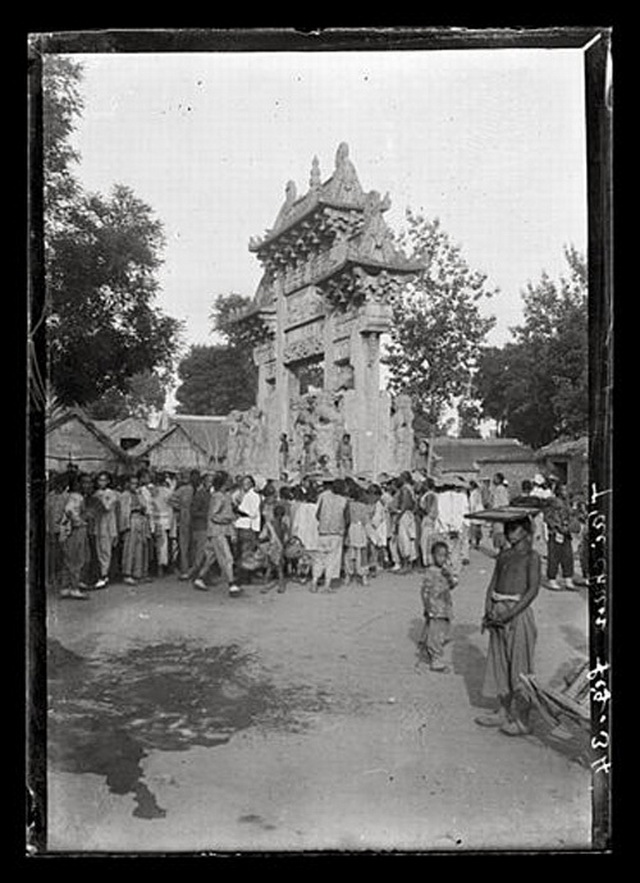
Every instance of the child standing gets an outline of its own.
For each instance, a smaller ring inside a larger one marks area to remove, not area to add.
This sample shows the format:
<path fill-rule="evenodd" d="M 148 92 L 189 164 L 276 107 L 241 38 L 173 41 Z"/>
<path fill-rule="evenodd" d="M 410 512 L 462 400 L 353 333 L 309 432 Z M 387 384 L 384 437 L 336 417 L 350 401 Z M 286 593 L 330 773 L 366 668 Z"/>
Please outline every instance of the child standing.
<path fill-rule="evenodd" d="M 369 518 L 369 511 L 362 492 L 356 487 L 352 487 L 351 498 L 347 507 L 348 513 L 347 517 L 348 527 L 346 537 L 346 543 L 344 563 L 348 584 L 352 583 L 356 577 L 360 578 L 362 585 L 368 585 L 367 547 L 368 543 L 366 528 Z"/>
<path fill-rule="evenodd" d="M 452 615 L 452 605 L 451 592 L 457 584 L 457 578 L 453 573 L 449 565 L 449 549 L 444 541 L 436 541 L 431 548 L 432 563 L 428 565 L 422 582 L 421 595 L 424 610 L 425 624 L 419 647 L 428 659 L 432 671 L 445 672 L 449 671 L 442 658 L 445 645 L 449 639 Z"/>
<path fill-rule="evenodd" d="M 388 553 L 387 549 L 389 534 L 388 526 L 389 522 L 389 515 L 383 499 L 382 489 L 378 485 L 374 485 L 370 490 L 370 504 L 369 518 L 366 529 L 370 547 L 370 574 L 375 577 L 378 571 L 388 565 Z"/>
<path fill-rule="evenodd" d="M 288 520 L 284 503 L 276 498 L 276 493 L 274 488 L 263 505 L 263 524 L 259 539 L 259 545 L 263 552 L 266 560 L 266 573 L 267 579 L 275 570 L 278 580 L 278 593 L 284 593 L 286 589 L 284 551 L 290 537 L 290 525 Z M 261 590 L 262 594 L 268 592 L 272 587 L 273 583 L 266 583 Z"/>

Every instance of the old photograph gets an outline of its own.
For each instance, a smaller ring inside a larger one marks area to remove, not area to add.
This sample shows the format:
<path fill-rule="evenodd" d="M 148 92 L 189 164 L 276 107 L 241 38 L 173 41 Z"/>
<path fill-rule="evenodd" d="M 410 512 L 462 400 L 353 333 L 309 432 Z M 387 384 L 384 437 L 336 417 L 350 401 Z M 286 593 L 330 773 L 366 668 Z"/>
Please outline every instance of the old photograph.
<path fill-rule="evenodd" d="M 610 701 L 607 533 L 609 431 L 607 313 L 610 33 L 602 28 L 541 31 L 339 33 L 319 35 L 200 32 L 183 41 L 151 32 L 30 36 L 30 223 L 33 236 L 29 380 L 31 542 L 28 588 L 38 640 L 29 657 L 32 722 L 29 745 L 31 814 L 26 846 L 31 855 L 343 852 L 600 851 L 609 844 Z"/>

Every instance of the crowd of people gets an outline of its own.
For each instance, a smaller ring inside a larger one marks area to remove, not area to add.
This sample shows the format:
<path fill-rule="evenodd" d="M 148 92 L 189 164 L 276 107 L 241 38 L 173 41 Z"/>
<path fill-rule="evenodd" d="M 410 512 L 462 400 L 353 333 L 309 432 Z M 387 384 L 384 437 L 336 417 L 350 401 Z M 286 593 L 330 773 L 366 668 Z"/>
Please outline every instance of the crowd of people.
<path fill-rule="evenodd" d="M 586 511 L 584 495 L 569 497 L 558 479 L 538 475 L 522 482 L 517 494 L 512 494 L 501 472 L 489 483 L 428 477 L 425 472 L 403 473 L 397 477 L 382 475 L 375 482 L 310 474 L 297 483 L 268 481 L 248 475 L 152 472 L 148 470 L 115 481 L 106 471 L 91 476 L 70 468 L 66 473 L 50 475 L 46 508 L 48 588 L 62 598 L 83 599 L 119 580 L 130 586 L 173 574 L 203 592 L 219 581 L 232 597 L 257 578 L 261 592 L 285 592 L 289 580 L 307 585 L 310 592 L 334 592 L 339 586 L 357 582 L 365 586 L 384 569 L 397 574 L 421 572 L 420 591 L 425 623 L 418 650 L 433 672 L 448 672 L 443 655 L 450 636 L 453 609 L 452 596 L 472 547 L 495 553 L 496 565 L 486 593 L 482 626 L 490 634 L 483 694 L 497 698 L 496 711 L 475 718 L 481 726 L 496 726 L 509 736 L 528 734 L 530 705 L 521 688 L 520 673 L 532 673 L 536 631 L 531 604 L 539 592 L 543 563 L 546 558 L 547 589 L 574 590 L 574 558 L 580 559 L 583 581 L 587 575 Z M 492 519 L 496 508 L 509 516 L 506 520 Z M 472 519 L 482 511 L 490 520 Z M 565 586 L 557 581 L 560 570 Z"/>
<path fill-rule="evenodd" d="M 533 674 L 537 630 L 532 606 L 541 586 L 543 558 L 547 560 L 547 589 L 563 590 L 557 580 L 558 570 L 562 571 L 567 591 L 577 588 L 573 579 L 574 553 L 579 553 L 583 580 L 587 575 L 587 551 L 585 497 L 579 496 L 569 499 L 565 490 L 556 479 L 546 480 L 542 475 L 523 481 L 520 494 L 510 500 L 504 477 L 498 473 L 494 478 L 492 501 L 487 507 L 495 511 L 485 514 L 489 520 L 496 556 L 495 567 L 486 591 L 481 629 L 489 632 L 489 643 L 482 695 L 497 702 L 494 711 L 476 716 L 476 724 L 485 727 L 496 727 L 507 736 L 523 736 L 530 733 L 531 701 L 521 676 Z M 449 641 L 453 614 L 452 593 L 458 583 L 459 576 L 451 565 L 450 545 L 439 538 L 431 547 L 431 559 L 426 568 L 420 589 L 424 615 L 424 629 L 419 643 L 420 653 L 433 672 L 449 672 L 443 660 L 445 644 Z M 478 486 L 471 488 L 469 496 L 473 513 L 485 508 Z M 479 544 L 481 524 L 478 519 L 471 529 L 472 543 Z"/>
<path fill-rule="evenodd" d="M 382 475 L 374 482 L 354 478 L 334 479 L 311 474 L 296 483 L 267 481 L 258 476 L 192 472 L 178 473 L 144 471 L 117 480 L 104 471 L 92 476 L 73 469 L 50 475 L 46 508 L 48 586 L 63 598 L 87 599 L 90 591 L 121 581 L 131 586 L 172 574 L 206 592 L 217 575 L 231 596 L 257 578 L 263 582 L 262 590 L 285 592 L 288 580 L 306 583 L 311 592 L 335 590 L 340 584 L 358 582 L 365 585 L 383 569 L 402 574 L 432 566 L 436 544 L 444 544 L 454 578 L 469 561 L 469 547 L 478 547 L 483 539 L 483 525 L 466 517 L 474 512 L 509 505 L 509 490 L 501 474 L 495 475 L 490 488 L 458 479 L 433 479 L 422 472 L 404 473 L 397 477 Z M 584 516 L 567 499 L 562 487 L 537 476 L 534 482 L 524 482 L 516 503 L 545 498 L 544 507 L 536 519 L 533 542 L 547 547 L 540 553 L 547 558 L 549 588 L 560 589 L 556 574 L 561 568 L 566 588 L 572 588 L 575 535 L 583 529 Z M 506 543 L 501 524 L 490 528 L 490 543 L 498 552 Z"/>

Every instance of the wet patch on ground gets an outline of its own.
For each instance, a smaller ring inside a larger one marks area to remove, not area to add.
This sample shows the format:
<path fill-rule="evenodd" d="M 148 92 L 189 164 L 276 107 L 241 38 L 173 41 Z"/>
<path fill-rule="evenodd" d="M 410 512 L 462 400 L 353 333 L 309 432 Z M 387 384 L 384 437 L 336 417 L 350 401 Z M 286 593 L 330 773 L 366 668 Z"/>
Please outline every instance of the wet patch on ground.
<path fill-rule="evenodd" d="M 186 643 L 163 643 L 130 650 L 127 654 L 89 659 L 76 655 L 54 640 L 48 643 L 49 716 L 48 721 L 49 759 L 53 767 L 69 772 L 100 774 L 113 794 L 133 794 L 136 804 L 133 815 L 143 818 L 160 818 L 166 814 L 143 781 L 142 762 L 150 750 L 181 751 L 197 745 L 211 747 L 227 743 L 237 733 L 252 727 L 300 732 L 309 726 L 309 715 L 323 710 L 329 705 L 327 692 L 302 686 L 276 687 L 257 664 L 255 658 L 235 645 L 208 647 Z"/>

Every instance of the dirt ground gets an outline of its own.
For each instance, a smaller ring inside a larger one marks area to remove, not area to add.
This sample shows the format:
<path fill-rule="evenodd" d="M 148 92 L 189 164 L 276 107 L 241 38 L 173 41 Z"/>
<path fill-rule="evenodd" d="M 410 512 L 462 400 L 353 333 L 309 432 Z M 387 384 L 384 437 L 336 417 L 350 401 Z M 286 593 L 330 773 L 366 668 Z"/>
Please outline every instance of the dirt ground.
<path fill-rule="evenodd" d="M 531 736 L 512 738 L 473 723 L 484 702 L 480 693 L 488 638 L 479 629 L 484 593 L 494 563 L 484 552 L 475 552 L 454 594 L 454 631 L 448 650 L 450 674 L 431 673 L 417 658 L 416 645 L 422 625 L 418 575 L 383 574 L 369 584 L 317 595 L 292 582 L 284 595 L 249 586 L 240 597 L 230 598 L 215 586 L 206 594 L 171 577 L 136 587 L 114 585 L 83 602 L 51 600 L 48 628 L 50 701 L 49 714 L 48 845 L 50 851 L 408 850 L 589 848 L 591 820 L 591 775 L 577 742 L 557 742 L 539 719 Z M 573 663 L 587 656 L 587 593 L 542 591 L 534 606 L 538 628 L 537 673 L 541 683 L 557 682 Z"/>

